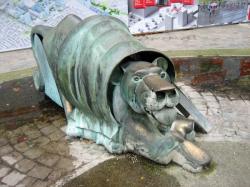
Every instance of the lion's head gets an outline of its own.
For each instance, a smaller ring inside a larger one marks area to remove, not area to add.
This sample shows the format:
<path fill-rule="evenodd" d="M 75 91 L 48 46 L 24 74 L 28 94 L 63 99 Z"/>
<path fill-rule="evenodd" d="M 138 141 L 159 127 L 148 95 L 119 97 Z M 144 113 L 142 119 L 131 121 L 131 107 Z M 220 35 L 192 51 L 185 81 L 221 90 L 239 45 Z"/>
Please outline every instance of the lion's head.
<path fill-rule="evenodd" d="M 137 113 L 150 115 L 157 120 L 161 124 L 162 128 L 167 126 L 171 126 L 172 122 L 176 119 L 177 112 L 175 108 L 179 101 L 179 95 L 171 81 L 166 71 L 167 66 L 162 66 L 159 59 L 153 63 L 146 62 L 144 61 L 128 62 L 122 66 L 124 74 L 121 80 L 121 90 L 122 96 L 127 102 L 132 109 Z"/>

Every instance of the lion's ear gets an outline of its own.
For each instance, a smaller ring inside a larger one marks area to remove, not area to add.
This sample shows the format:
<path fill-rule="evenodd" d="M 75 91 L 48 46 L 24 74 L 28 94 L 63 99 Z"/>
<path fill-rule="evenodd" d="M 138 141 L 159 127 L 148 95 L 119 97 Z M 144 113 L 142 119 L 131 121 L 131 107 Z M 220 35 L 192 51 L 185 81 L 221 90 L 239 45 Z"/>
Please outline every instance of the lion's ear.
<path fill-rule="evenodd" d="M 124 74 L 126 72 L 126 68 L 127 66 L 123 64 L 123 65 L 120 66 L 120 68 Z"/>
<path fill-rule="evenodd" d="M 167 70 L 168 66 L 168 62 L 165 58 L 161 57 L 159 57 L 155 59 L 152 63 L 160 67 L 165 71 Z"/>
<path fill-rule="evenodd" d="M 113 72 L 111 76 L 110 81 L 113 85 L 120 85 L 120 82 L 123 75 L 124 74 L 122 68 L 121 68 L 118 66 Z"/>
<path fill-rule="evenodd" d="M 127 69 L 129 66 L 133 61 L 127 61 L 127 62 L 120 64 L 120 68 L 124 74 L 127 70 Z"/>

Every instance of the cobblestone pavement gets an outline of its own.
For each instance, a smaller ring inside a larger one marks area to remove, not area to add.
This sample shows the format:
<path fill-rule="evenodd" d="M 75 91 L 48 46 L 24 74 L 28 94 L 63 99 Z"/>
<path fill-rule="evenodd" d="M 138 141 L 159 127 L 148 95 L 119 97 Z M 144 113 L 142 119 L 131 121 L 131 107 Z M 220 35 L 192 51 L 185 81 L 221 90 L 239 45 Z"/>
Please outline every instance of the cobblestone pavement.
<path fill-rule="evenodd" d="M 32 186 L 43 187 L 47 186 L 60 185 L 101 162 L 112 157 L 103 147 L 90 141 L 78 139 L 69 139 L 64 132 L 66 126 L 66 122 L 63 110 L 52 102 L 41 93 L 35 91 L 31 77 L 12 81 L 6 83 L 0 84 L 1 101 L 0 102 L 0 186 L 15 186 L 19 187 L 24 186 Z"/>
<path fill-rule="evenodd" d="M 227 86 L 217 86 L 213 88 L 202 89 L 200 88 L 194 88 L 183 83 L 179 82 L 178 84 L 182 91 L 187 95 L 202 114 L 206 116 L 206 117 L 213 126 L 211 132 L 206 135 L 198 135 L 200 140 L 209 141 L 217 141 L 224 140 L 235 141 L 239 141 L 250 140 L 250 90 L 245 88 L 240 88 L 234 85 L 233 83 Z"/>
<path fill-rule="evenodd" d="M 104 150 L 104 147 L 97 145 L 90 141 L 75 139 L 76 140 L 67 139 L 63 130 L 65 124 L 65 120 L 58 116 L 54 116 L 54 118 L 49 121 L 43 123 L 36 121 L 27 124 L 14 130 L 3 131 L 2 129 L 0 141 L 0 187 L 7 186 L 36 186 L 41 187 L 54 185 L 57 181 L 58 185 L 82 171 L 86 170 L 107 159 L 113 157 Z M 59 180 L 63 178 L 63 182 Z"/>
<path fill-rule="evenodd" d="M 68 139 L 64 132 L 66 123 L 62 109 L 54 105 L 50 100 L 34 90 L 31 78 L 25 78 L 0 85 L 0 91 L 5 94 L 0 104 L 0 186 L 49 186 L 53 185 L 60 186 L 69 180 L 79 175 L 90 168 L 105 160 L 114 157 L 105 151 L 104 147 L 97 145 L 90 141 L 77 139 Z M 179 81 L 178 85 L 188 96 L 196 106 L 208 119 L 214 127 L 210 133 L 204 135 L 198 134 L 197 140 L 202 141 L 250 141 L 250 96 L 249 91 L 232 86 L 225 86 L 206 89 L 194 88 Z M 11 96 L 15 97 L 18 95 L 18 100 L 9 100 L 6 98 Z"/>

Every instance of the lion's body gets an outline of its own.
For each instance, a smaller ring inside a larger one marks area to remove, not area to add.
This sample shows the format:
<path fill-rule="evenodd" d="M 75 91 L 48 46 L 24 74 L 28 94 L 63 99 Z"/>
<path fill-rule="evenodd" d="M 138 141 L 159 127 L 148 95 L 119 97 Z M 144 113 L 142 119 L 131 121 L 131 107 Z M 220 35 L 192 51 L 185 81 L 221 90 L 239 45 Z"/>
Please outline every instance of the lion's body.
<path fill-rule="evenodd" d="M 186 133 L 193 131 L 192 123 L 184 124 L 189 127 L 184 129 L 184 134 L 181 141 L 170 132 L 171 125 L 176 120 L 177 112 L 175 108 L 179 101 L 179 95 L 173 83 L 175 78 L 174 66 L 167 56 L 156 50 L 146 48 L 132 37 L 124 23 L 113 17 L 93 16 L 83 20 L 74 16 L 68 16 L 54 28 L 39 26 L 33 28 L 31 37 L 33 49 L 38 65 L 38 70 L 34 75 L 35 85 L 65 110 L 67 121 L 67 135 L 94 140 L 98 144 L 103 144 L 110 153 L 135 152 L 159 163 L 167 164 L 178 155 L 183 154 L 180 150 L 184 150 L 182 142 L 185 138 Z M 200 166 L 192 165 L 194 162 L 188 161 L 190 165 L 197 167 L 194 171 L 198 170 Z M 182 165 L 184 159 L 174 161 Z"/>

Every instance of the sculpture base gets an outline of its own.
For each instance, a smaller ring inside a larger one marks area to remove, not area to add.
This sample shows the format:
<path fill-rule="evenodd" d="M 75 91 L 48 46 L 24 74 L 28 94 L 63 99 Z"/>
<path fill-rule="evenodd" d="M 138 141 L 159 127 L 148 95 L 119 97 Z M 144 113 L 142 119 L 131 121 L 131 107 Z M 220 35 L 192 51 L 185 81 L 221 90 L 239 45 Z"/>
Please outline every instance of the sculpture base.
<path fill-rule="evenodd" d="M 85 115 L 78 110 L 79 109 L 74 109 L 67 117 L 67 127 L 66 132 L 68 136 L 75 137 L 79 137 L 91 140 L 95 142 L 102 145 L 111 153 L 121 153 L 126 151 L 126 149 L 123 143 L 122 138 L 122 134 L 123 130 L 121 126 L 119 124 L 115 123 L 111 124 L 107 124 L 106 122 L 100 119 L 90 118 L 91 117 Z"/>

